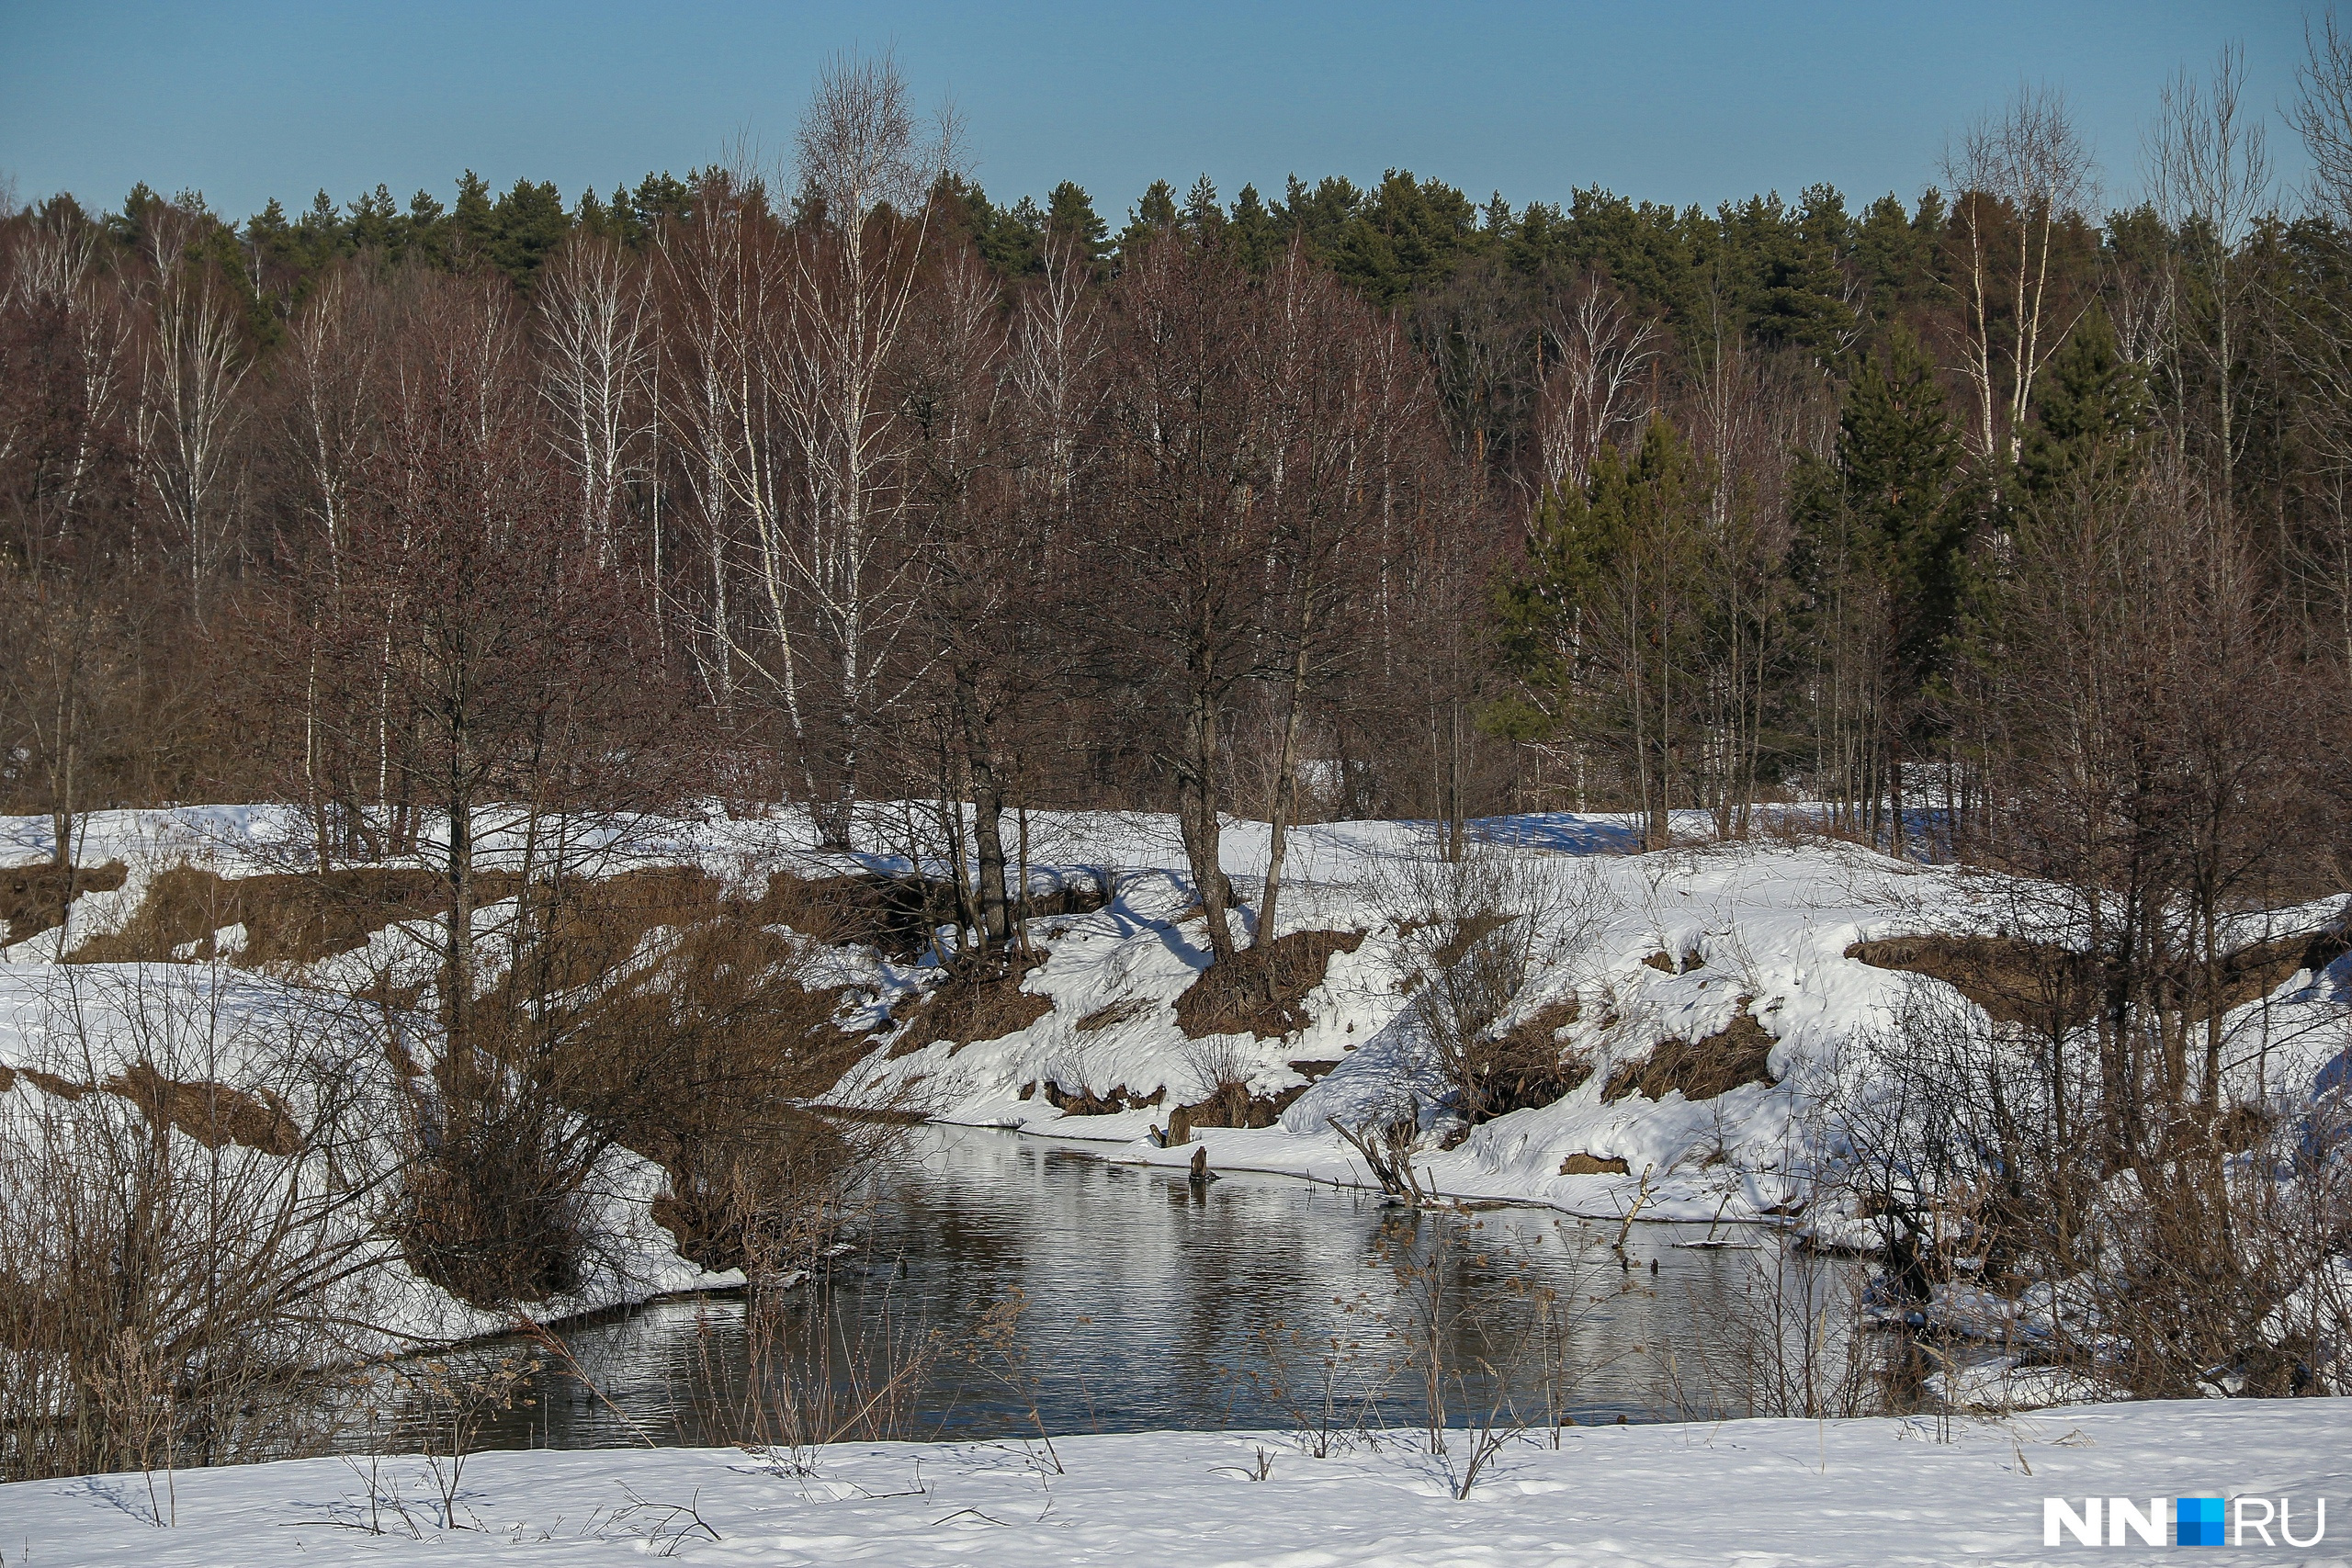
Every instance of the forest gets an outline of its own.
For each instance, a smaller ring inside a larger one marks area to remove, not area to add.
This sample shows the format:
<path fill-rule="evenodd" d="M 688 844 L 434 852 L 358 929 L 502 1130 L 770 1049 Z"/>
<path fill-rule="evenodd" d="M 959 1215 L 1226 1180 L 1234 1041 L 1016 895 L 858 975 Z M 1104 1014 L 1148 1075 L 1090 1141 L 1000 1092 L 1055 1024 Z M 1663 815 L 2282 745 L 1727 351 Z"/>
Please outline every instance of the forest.
<path fill-rule="evenodd" d="M 112 213 L 53 196 L 0 225 L 0 598 L 7 621 L 6 808 L 56 814 L 167 800 L 301 798 L 321 823 L 321 852 L 397 850 L 451 791 L 812 803 L 844 845 L 865 799 L 973 799 L 983 865 L 1001 864 L 1003 810 L 1023 805 L 1175 807 L 1204 867 L 1222 814 L 1271 821 L 1576 809 L 1703 807 L 1736 834 L 1760 802 L 1819 801 L 1838 831 L 2029 869 L 2138 852 L 2086 823 L 2113 807 L 2150 847 L 2216 831 L 2324 844 L 2339 773 L 2324 755 L 2352 657 L 2352 525 L 2345 517 L 2352 61 L 2325 42 L 2299 113 L 2322 175 L 2300 210 L 2282 205 L 2233 57 L 2168 89 L 2151 137 L 2147 199 L 2094 215 L 2094 169 L 2058 96 L 2027 91 L 1955 139 L 1940 187 L 1851 210 L 1829 186 L 1681 211 L 1586 188 L 1565 207 L 1474 200 L 1434 179 L 1290 181 L 1280 200 L 1153 183 L 1115 236 L 1075 185 L 1001 208 L 967 179 L 887 64 L 829 76 L 786 175 L 734 162 L 577 197 L 524 180 L 498 197 L 469 172 L 453 205 L 374 194 L 232 222 L 140 186 Z M 2214 845 L 2213 853 L 2337 885 L 2337 867 Z"/>

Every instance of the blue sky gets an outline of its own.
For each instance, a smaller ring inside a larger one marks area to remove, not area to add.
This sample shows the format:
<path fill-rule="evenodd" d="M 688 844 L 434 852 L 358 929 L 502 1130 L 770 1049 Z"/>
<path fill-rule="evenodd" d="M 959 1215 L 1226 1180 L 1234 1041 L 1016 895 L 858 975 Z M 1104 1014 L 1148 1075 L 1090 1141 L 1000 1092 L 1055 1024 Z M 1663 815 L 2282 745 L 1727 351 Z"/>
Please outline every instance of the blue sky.
<path fill-rule="evenodd" d="M 1639 198 L 1704 203 L 1828 179 L 1860 200 L 1930 183 L 1947 136 L 2029 79 L 2063 88 L 2097 148 L 2110 201 L 2138 190 L 2140 134 L 2164 81 L 2184 63 L 2203 71 L 2226 39 L 2245 45 L 2252 102 L 2271 116 L 2273 162 L 2292 180 L 2306 162 L 2274 109 L 2292 98 L 2305 7 L 2263 0 L 2123 4 L 1305 5 L 614 4 L 130 4 L 0 0 L 0 171 L 27 200 L 62 189 L 110 207 L 140 178 L 166 192 L 199 188 L 218 210 L 241 218 L 274 195 L 297 208 L 322 186 L 341 201 L 383 181 L 401 200 L 421 186 L 444 198 L 468 165 L 502 188 L 519 176 L 555 180 L 566 194 L 707 162 L 739 135 L 781 156 L 814 72 L 835 51 L 892 48 L 922 102 L 952 96 L 966 120 L 978 178 L 1001 201 L 1074 177 L 1115 223 L 1148 180 L 1210 175 L 1228 200 L 1247 180 L 1277 194 L 1285 173 L 1374 180 L 1392 165 L 1523 204 L 1597 182 Z"/>

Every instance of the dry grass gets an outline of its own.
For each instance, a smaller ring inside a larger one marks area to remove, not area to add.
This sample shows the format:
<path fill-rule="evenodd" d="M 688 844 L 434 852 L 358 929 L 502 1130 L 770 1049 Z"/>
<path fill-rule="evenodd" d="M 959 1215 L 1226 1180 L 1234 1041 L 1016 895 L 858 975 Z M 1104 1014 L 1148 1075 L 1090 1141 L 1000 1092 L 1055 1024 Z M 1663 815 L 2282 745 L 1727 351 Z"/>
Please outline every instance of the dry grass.
<path fill-rule="evenodd" d="M 1747 999 L 1743 999 L 1741 1011 L 1725 1030 L 1693 1042 L 1672 1038 L 1660 1043 L 1643 1062 L 1623 1064 L 1613 1070 L 1602 1092 L 1603 1102 L 1615 1102 L 1637 1093 L 1660 1101 L 1669 1093 L 1679 1091 L 1690 1101 L 1710 1100 L 1747 1083 L 1771 1083 L 1767 1060 L 1776 1040 L 1746 1010 Z"/>
<path fill-rule="evenodd" d="M 182 949 L 200 963 L 216 958 L 211 941 L 220 928 L 243 925 L 247 941 L 232 961 L 244 967 L 308 963 L 365 946 L 371 935 L 399 921 L 431 919 L 447 911 L 447 884 L 433 872 L 411 869 L 365 868 L 225 879 L 202 867 L 181 865 L 158 873 L 130 919 L 117 931 L 87 938 L 64 956 L 71 963 L 168 962 Z M 477 896 L 484 904 L 515 895 L 519 880 L 507 873 L 481 873 L 475 878 Z"/>
<path fill-rule="evenodd" d="M 1588 1081 L 1593 1069 L 1589 1059 L 1563 1048 L 1558 1035 L 1579 1020 L 1581 1000 L 1573 995 L 1545 1005 L 1498 1037 L 1480 1042 L 1466 1066 L 1476 1074 L 1476 1103 L 1484 1119 L 1554 1103 Z"/>
<path fill-rule="evenodd" d="M 1074 1027 L 1081 1032 L 1096 1032 L 1145 1016 L 1153 1010 L 1156 1004 L 1147 998 L 1126 998 L 1090 1012 L 1077 1021 Z"/>
<path fill-rule="evenodd" d="M 1242 952 L 1203 971 L 1175 1002 L 1177 1023 L 1187 1038 L 1197 1039 L 1219 1033 L 1249 1032 L 1263 1038 L 1279 1038 L 1304 1027 L 1308 1021 L 1303 1006 L 1306 997 L 1323 982 L 1332 953 L 1356 952 L 1364 939 L 1364 931 L 1300 931 Z"/>
<path fill-rule="evenodd" d="M 1042 1091 L 1050 1104 L 1066 1114 L 1076 1116 L 1103 1115 L 1159 1106 L 1166 1096 L 1164 1088 L 1145 1096 L 1121 1083 L 1099 1092 L 1087 1086 L 1066 1087 L 1051 1076 L 1042 1082 Z"/>
<path fill-rule="evenodd" d="M 97 867 L 67 869 L 51 863 L 0 869 L 0 944 L 12 944 L 64 923 L 68 897 L 94 892 L 109 892 L 122 887 L 128 869 L 119 861 Z"/>
<path fill-rule="evenodd" d="M 1228 1081 L 1202 1101 L 1177 1107 L 1170 1115 L 1167 1136 L 1171 1145 L 1188 1142 L 1193 1130 L 1199 1127 L 1262 1128 L 1273 1126 L 1284 1111 L 1306 1090 L 1308 1085 L 1297 1085 L 1269 1094 L 1251 1095 L 1245 1085 Z"/>
<path fill-rule="evenodd" d="M 1878 967 L 1925 976 L 1949 984 L 1998 1021 L 2021 1024 L 2052 1039 L 2091 1018 L 2100 1005 L 2100 974 L 2097 957 L 2061 945 L 2018 938 L 1926 934 L 1854 942 L 1843 955 Z M 2246 945 L 2223 956 L 2213 998 L 2203 996 L 2207 982 L 2202 973 L 2185 965 L 2177 987 L 2188 1021 L 2202 1021 L 2216 1010 L 2226 1012 L 2267 994 L 2300 970 L 2318 971 L 2352 948 L 2352 941 L 2342 929 L 2332 928 L 2314 934 L 2294 934 Z"/>
<path fill-rule="evenodd" d="M 903 1034 L 889 1047 L 892 1059 L 907 1055 L 944 1040 L 952 1043 L 951 1054 L 976 1042 L 1000 1038 L 1032 1025 L 1052 1010 L 1051 998 L 1021 989 L 1022 970 L 1005 975 L 982 978 L 952 977 L 925 994 L 911 1009 Z"/>
<path fill-rule="evenodd" d="M 218 1150 L 233 1144 L 283 1157 L 299 1152 L 303 1134 L 281 1099 L 266 1089 L 254 1094 L 220 1082 L 175 1080 L 164 1076 L 144 1061 L 107 1079 L 102 1087 L 132 1101 L 154 1125 L 176 1127 L 208 1149 Z"/>
<path fill-rule="evenodd" d="M 1844 950 L 1844 956 L 1881 968 L 1917 974 L 1950 984 L 1997 1021 L 2022 1024 L 2046 1035 L 2088 1017 L 2098 1002 L 2097 964 L 2088 956 L 2060 945 L 2016 938 L 1928 934 L 1854 942 Z"/>
<path fill-rule="evenodd" d="M 395 1158 L 382 1131 L 392 1117 L 357 1032 L 341 1028 L 324 1000 L 306 1010 L 251 1018 L 220 1007 L 213 989 L 154 975 L 63 971 L 41 1041 L 50 1066 L 17 1073 L 48 1092 L 21 1096 L 0 1127 L 0 1480 L 225 1462 L 304 1452 L 323 1438 L 333 1404 L 315 1371 L 348 1352 L 343 1336 L 362 1308 L 350 1284 L 374 1249 Z M 233 1063 L 240 1088 L 223 1085 Z"/>

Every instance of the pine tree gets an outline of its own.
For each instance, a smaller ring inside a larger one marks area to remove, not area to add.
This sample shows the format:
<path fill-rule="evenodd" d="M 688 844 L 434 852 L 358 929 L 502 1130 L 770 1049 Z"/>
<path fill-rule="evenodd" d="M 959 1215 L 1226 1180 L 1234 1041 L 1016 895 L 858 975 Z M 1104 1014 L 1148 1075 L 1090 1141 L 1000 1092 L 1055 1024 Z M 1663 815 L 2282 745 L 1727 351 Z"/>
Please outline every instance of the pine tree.
<path fill-rule="evenodd" d="M 1090 268 L 1100 268 L 1107 253 L 1107 224 L 1097 215 L 1087 190 L 1068 180 L 1057 184 L 1049 196 L 1045 220 L 1046 239 L 1075 250 Z"/>
<path fill-rule="evenodd" d="M 422 188 L 411 197 L 408 210 L 394 234 L 393 261 L 413 253 L 435 266 L 447 266 L 450 242 L 449 222 L 441 202 Z"/>
<path fill-rule="evenodd" d="M 2109 494 L 2128 481 L 2140 456 L 2139 439 L 2148 427 L 2151 414 L 2143 370 L 2124 358 L 2105 308 L 2095 304 L 2051 363 L 2037 397 L 2038 423 L 2026 434 L 2017 474 L 2020 503 L 2030 508 L 2081 496 Z"/>
<path fill-rule="evenodd" d="M 449 215 L 449 230 L 452 243 L 447 254 L 451 261 L 477 265 L 489 260 L 496 231 L 492 204 L 486 184 L 470 169 L 466 170 L 458 182 L 457 200 Z"/>
<path fill-rule="evenodd" d="M 1286 249 L 1287 237 L 1277 217 L 1270 211 L 1253 185 L 1245 185 L 1237 197 L 1225 230 L 1227 244 L 1245 269 L 1254 276 L 1263 276 Z"/>
<path fill-rule="evenodd" d="M 1833 711 L 1824 719 L 1826 769 L 1838 776 L 1832 784 L 1885 824 L 1894 851 L 1904 848 L 1904 765 L 1927 737 L 1927 696 L 1940 673 L 1960 623 L 1963 565 L 1977 500 L 1963 470 L 1963 450 L 1930 357 L 1908 330 L 1897 328 L 1885 355 L 1866 359 L 1845 398 L 1834 455 L 1827 462 L 1807 458 L 1799 464 L 1795 570 L 1808 601 L 1813 637 L 1823 662 L 1822 684 L 1835 694 Z M 1889 809 L 1883 819 L 1874 814 L 1882 795 Z"/>
<path fill-rule="evenodd" d="M 1155 238 L 1174 229 L 1180 217 L 1172 187 L 1166 180 L 1154 180 L 1130 212 L 1129 220 L 1118 238 L 1117 250 L 1123 260 L 1132 256 Z"/>
<path fill-rule="evenodd" d="M 1517 739 L 1548 739 L 1566 744 L 1581 773 L 1586 758 L 1610 761 L 1645 817 L 1645 848 L 1664 848 L 1668 840 L 1668 813 L 1681 795 L 1681 757 L 1691 725 L 1702 631 L 1694 591 L 1708 494 L 1687 445 L 1664 415 L 1656 415 L 1630 460 L 1613 446 L 1603 446 L 1586 491 L 1552 491 L 1542 502 L 1530 535 L 1526 567 L 1503 578 L 1495 601 L 1500 654 L 1525 697 L 1486 715 L 1487 727 Z"/>
<path fill-rule="evenodd" d="M 649 235 L 667 220 L 683 220 L 691 209 L 693 197 L 691 181 L 681 181 L 665 171 L 658 176 L 650 173 L 639 182 L 629 201 L 637 223 Z"/>
<path fill-rule="evenodd" d="M 1214 240 L 1221 234 L 1225 222 L 1225 215 L 1219 204 L 1218 192 L 1207 174 L 1204 171 L 1197 178 L 1188 196 L 1183 211 L 1183 226 L 1194 239 L 1204 242 Z"/>
<path fill-rule="evenodd" d="M 546 257 L 562 242 L 572 225 L 556 185 L 518 179 L 513 188 L 492 209 L 494 231 L 489 254 L 494 265 L 516 283 L 527 288 Z"/>

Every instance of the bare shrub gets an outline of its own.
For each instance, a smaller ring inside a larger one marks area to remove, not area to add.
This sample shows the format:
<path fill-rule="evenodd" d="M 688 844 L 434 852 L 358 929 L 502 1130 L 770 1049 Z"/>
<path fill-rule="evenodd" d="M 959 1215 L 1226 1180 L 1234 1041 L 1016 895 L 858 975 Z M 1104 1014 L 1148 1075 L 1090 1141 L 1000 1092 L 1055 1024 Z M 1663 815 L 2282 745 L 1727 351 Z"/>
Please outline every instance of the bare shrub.
<path fill-rule="evenodd" d="M 1921 1356 L 1948 1370 L 1966 1345 L 2018 1367 L 2055 1369 L 2089 1386 L 2145 1397 L 2330 1393 L 2343 1383 L 2342 1249 L 2352 1232 L 2352 1179 L 2327 1105 L 2249 1107 L 2195 1130 L 2169 1127 L 2170 1158 L 2120 1157 L 2098 1132 L 2120 1113 L 2105 1103 L 2097 1040 L 2078 1030 L 2052 1035 L 1995 1022 L 1920 984 L 1884 1036 L 1866 1042 L 1828 1103 L 1849 1201 L 1877 1233 L 1879 1315 L 1917 1327 Z"/>
<path fill-rule="evenodd" d="M 498 1311 L 572 1293 L 581 1287 L 594 1236 L 588 1195 L 604 1148 L 598 1148 L 551 1100 L 523 1091 L 504 1078 L 459 1103 L 437 1100 L 420 1116 L 420 1154 L 406 1171 L 391 1226 L 406 1261 L 420 1276 L 473 1306 Z"/>
<path fill-rule="evenodd" d="M 318 1370 L 348 1350 L 348 1332 L 366 1316 L 358 1278 L 385 1254 L 379 1225 L 395 1168 L 386 1076 L 366 1034 L 324 998 L 293 992 L 230 995 L 219 974 L 64 971 L 58 973 L 40 1060 L 0 1093 L 0 1479 L 124 1470 L 159 1470 L 306 1452 L 321 1444 L 334 1417 Z M 266 1107 L 261 1126 L 243 1119 Z"/>
<path fill-rule="evenodd" d="M 1474 1123 L 1527 1106 L 1550 1103 L 1575 1087 L 1588 1070 L 1559 1049 L 1555 1033 L 1575 1015 L 1551 1012 L 1552 1028 L 1501 1031 L 1497 1027 L 1532 980 L 1544 969 L 1571 959 L 1588 946 L 1607 914 L 1608 896 L 1589 865 L 1564 874 L 1556 861 L 1487 844 L 1474 844 L 1455 861 L 1430 856 L 1402 860 L 1383 874 L 1375 894 L 1400 933 L 1413 1013 L 1464 1115 Z"/>

